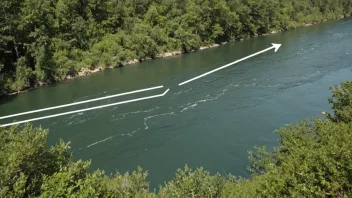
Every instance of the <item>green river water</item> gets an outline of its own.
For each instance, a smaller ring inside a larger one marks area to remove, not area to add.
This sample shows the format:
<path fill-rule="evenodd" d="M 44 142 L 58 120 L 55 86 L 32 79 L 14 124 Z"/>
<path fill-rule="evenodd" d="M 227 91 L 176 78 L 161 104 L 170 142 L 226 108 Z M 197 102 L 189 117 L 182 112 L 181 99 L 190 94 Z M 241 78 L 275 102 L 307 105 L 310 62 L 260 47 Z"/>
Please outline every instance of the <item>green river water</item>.
<path fill-rule="evenodd" d="M 201 166 L 213 173 L 231 174 L 247 177 L 248 153 L 254 146 L 266 145 L 270 148 L 276 145 L 279 137 L 272 132 L 288 123 L 295 123 L 299 120 L 321 117 L 321 112 L 330 109 L 327 99 L 331 95 L 328 87 L 352 78 L 352 20 L 340 20 L 302 28 L 281 33 L 232 43 L 219 47 L 179 56 L 154 60 L 110 70 L 39 88 L 24 94 L 0 98 L 0 116 L 41 108 L 95 98 L 154 86 L 165 85 L 163 89 L 50 111 L 18 117 L 15 120 L 20 120 L 116 102 L 161 93 L 168 88 L 171 89 L 164 97 L 33 122 L 35 126 L 41 126 L 50 130 L 48 144 L 55 144 L 60 138 L 71 142 L 71 151 L 76 159 L 92 160 L 92 169 L 102 169 L 109 173 L 135 170 L 138 165 L 150 172 L 148 178 L 153 189 L 173 177 L 177 169 L 187 164 L 192 168 Z M 238 59 L 270 47 L 272 43 L 279 43 L 283 45 L 276 54 L 273 50 L 179 87 L 179 83 Z M 13 119 L 0 120 L 1 124 L 10 123 Z"/>

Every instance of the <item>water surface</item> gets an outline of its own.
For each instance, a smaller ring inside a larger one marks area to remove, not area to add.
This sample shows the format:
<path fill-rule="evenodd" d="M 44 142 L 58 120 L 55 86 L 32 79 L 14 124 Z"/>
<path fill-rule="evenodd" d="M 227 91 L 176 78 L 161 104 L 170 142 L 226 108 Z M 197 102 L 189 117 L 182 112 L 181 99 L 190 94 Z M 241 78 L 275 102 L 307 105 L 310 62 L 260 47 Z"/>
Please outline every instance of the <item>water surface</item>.
<path fill-rule="evenodd" d="M 92 169 L 102 169 L 109 173 L 117 171 L 125 172 L 135 170 L 138 165 L 149 171 L 149 179 L 153 188 L 172 178 L 176 170 L 186 164 L 193 168 L 202 166 L 211 172 L 230 173 L 239 176 L 248 176 L 246 169 L 248 165 L 248 151 L 255 146 L 267 145 L 271 148 L 277 144 L 278 137 L 272 132 L 288 123 L 295 123 L 299 120 L 317 117 L 330 108 L 327 99 L 330 95 L 329 87 L 343 81 L 352 79 L 352 20 L 340 20 L 272 35 L 229 44 L 219 47 L 185 55 L 155 60 L 111 70 L 44 87 L 16 96 L 0 99 L 0 116 L 77 101 L 85 100 L 164 84 L 164 89 L 56 110 L 18 117 L 15 119 L 20 120 L 121 101 L 138 97 L 161 93 L 170 88 L 169 94 L 161 98 L 33 122 L 33 124 L 50 130 L 49 143 L 54 145 L 60 138 L 71 142 L 73 155 L 77 159 L 92 159 Z M 277 53 L 270 51 L 180 87 L 179 83 L 238 59 L 269 47 L 272 43 L 281 43 L 282 46 Z M 4 124 L 13 120 L 0 120 Z"/>

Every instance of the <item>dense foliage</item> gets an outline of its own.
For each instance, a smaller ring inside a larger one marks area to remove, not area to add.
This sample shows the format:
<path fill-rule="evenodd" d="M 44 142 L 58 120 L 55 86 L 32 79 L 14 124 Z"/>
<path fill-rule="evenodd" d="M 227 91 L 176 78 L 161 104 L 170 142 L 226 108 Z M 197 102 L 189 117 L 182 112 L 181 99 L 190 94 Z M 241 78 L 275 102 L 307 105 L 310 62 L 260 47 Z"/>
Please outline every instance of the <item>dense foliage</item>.
<path fill-rule="evenodd" d="M 332 104 L 333 115 L 328 114 L 327 119 L 316 119 L 312 121 L 302 121 L 296 125 L 288 125 L 276 132 L 280 135 L 279 146 L 272 152 L 267 152 L 265 147 L 257 148 L 255 152 L 251 152 L 249 157 L 251 164 L 249 169 L 253 176 L 249 179 L 237 178 L 230 175 L 225 177 L 218 174 L 213 176 L 208 172 L 200 168 L 193 171 L 186 166 L 183 170 L 179 169 L 176 174 L 175 178 L 161 187 L 158 193 L 150 192 L 149 185 L 146 181 L 147 173 L 140 168 L 135 172 L 122 174 L 118 173 L 108 176 L 101 171 L 88 172 L 89 162 L 82 161 L 74 162 L 68 152 L 69 144 L 62 142 L 46 150 L 47 131 L 39 128 L 33 128 L 28 124 L 23 128 L 16 126 L 8 129 L 0 128 L 0 197 L 155 197 L 167 198 L 172 197 L 258 197 L 352 197 L 352 124 L 351 120 L 352 94 L 352 81 L 341 83 L 341 87 L 333 87 L 333 98 L 329 99 Z"/>
<path fill-rule="evenodd" d="M 117 174 L 109 177 L 105 175 L 103 171 L 95 171 L 92 173 L 87 173 L 90 163 L 82 161 L 74 162 L 71 157 L 67 152 L 69 145 L 63 141 L 47 150 L 46 145 L 47 131 L 26 125 L 22 130 L 17 127 L 11 128 L 7 130 L 0 129 L 0 197 L 34 197 L 38 196 L 45 197 L 147 197 L 149 193 L 149 186 L 145 179 L 148 174 L 139 169 L 133 173 Z"/>
<path fill-rule="evenodd" d="M 177 50 L 188 52 L 199 49 L 203 45 L 232 41 L 263 34 L 276 30 L 285 30 L 309 23 L 320 22 L 327 19 L 334 19 L 351 16 L 352 12 L 352 0 L 347 0 L 0 0 L 0 94 L 18 91 L 44 83 L 48 83 L 74 76 L 81 70 L 119 66 L 130 60 L 142 60 L 155 57 L 163 52 Z"/>
<path fill-rule="evenodd" d="M 352 80 L 341 84 L 341 87 L 337 87 L 331 88 L 333 92 L 333 97 L 328 100 L 332 105 L 333 115 L 328 114 L 327 120 L 316 119 L 312 122 L 302 121 L 295 125 L 289 125 L 277 131 L 280 136 L 279 147 L 272 152 L 266 152 L 266 147 L 257 148 L 255 153 L 251 152 L 249 158 L 252 166 L 248 169 L 252 172 L 252 178 L 249 180 L 240 180 L 233 183 L 227 183 L 222 196 L 229 197 L 352 197 L 352 121 Z"/>

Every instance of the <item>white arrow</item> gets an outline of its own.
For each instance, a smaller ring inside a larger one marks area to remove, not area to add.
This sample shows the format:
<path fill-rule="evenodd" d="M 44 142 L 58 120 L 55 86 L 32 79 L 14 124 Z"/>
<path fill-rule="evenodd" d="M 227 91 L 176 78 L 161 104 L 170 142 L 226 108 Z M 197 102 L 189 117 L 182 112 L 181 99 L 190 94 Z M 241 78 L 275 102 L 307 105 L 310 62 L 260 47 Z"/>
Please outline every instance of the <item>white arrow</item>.
<path fill-rule="evenodd" d="M 146 97 L 129 100 L 105 105 L 94 107 L 83 109 L 67 112 L 57 114 L 41 117 L 25 120 L 11 123 L 2 125 L 0 125 L 0 127 L 5 127 L 14 125 L 19 124 L 35 121 L 40 120 L 56 117 L 66 115 L 77 113 L 94 110 L 118 105 L 123 104 L 140 101 L 150 99 L 164 96 L 169 90 L 168 88 L 164 93 L 158 95 L 154 95 Z"/>
<path fill-rule="evenodd" d="M 156 86 L 158 87 L 154 87 L 128 92 L 122 93 L 114 95 L 107 96 L 99 98 L 77 102 L 67 104 L 56 106 L 46 108 L 35 110 L 20 113 L 4 116 L 0 117 L 0 121 L 2 119 L 14 117 L 24 115 L 40 112 L 56 109 L 66 107 L 73 106 L 81 104 L 89 103 L 91 102 L 98 101 L 111 98 L 128 95 L 136 93 L 148 91 L 158 89 L 163 88 L 163 86 Z"/>
<path fill-rule="evenodd" d="M 198 76 L 191 79 L 183 82 L 178 85 L 180 86 L 190 82 L 203 77 L 220 70 L 228 67 L 235 64 L 250 58 L 263 53 L 272 49 L 275 49 L 275 53 L 281 46 L 281 44 L 276 44 L 272 43 L 272 47 L 270 47 L 266 49 L 256 53 L 243 58 L 233 62 L 225 65 L 213 70 Z"/>

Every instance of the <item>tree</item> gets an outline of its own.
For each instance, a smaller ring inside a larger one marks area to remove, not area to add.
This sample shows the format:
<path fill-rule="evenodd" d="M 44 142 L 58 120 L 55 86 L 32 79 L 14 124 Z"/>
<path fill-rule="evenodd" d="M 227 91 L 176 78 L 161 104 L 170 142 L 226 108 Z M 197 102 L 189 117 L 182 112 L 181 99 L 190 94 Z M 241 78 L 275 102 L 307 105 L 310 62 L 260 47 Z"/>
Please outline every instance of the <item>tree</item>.
<path fill-rule="evenodd" d="M 248 179 L 242 178 L 237 179 L 231 175 L 225 177 L 219 174 L 212 175 L 201 167 L 193 171 L 186 165 L 184 170 L 178 169 L 175 178 L 161 186 L 158 194 L 149 191 L 149 185 L 145 178 L 149 175 L 140 168 L 131 173 L 108 175 L 99 170 L 88 172 L 90 162 L 80 160 L 75 162 L 68 153 L 69 144 L 62 141 L 48 149 L 46 143 L 48 131 L 40 128 L 34 128 L 28 123 L 23 128 L 16 126 L 6 129 L 0 127 L 0 197 L 144 197 L 223 197 L 352 197 L 352 157 L 351 146 L 352 133 L 351 110 L 350 112 L 352 91 L 351 80 L 333 88 L 332 87 L 333 97 L 329 100 L 333 105 L 334 115 L 329 115 L 328 119 L 315 119 L 311 121 L 301 121 L 297 124 L 290 124 L 275 132 L 280 135 L 279 146 L 269 153 L 265 146 L 249 153 L 250 166 L 248 170 L 252 173 L 252 177 Z"/>
<path fill-rule="evenodd" d="M 193 171 L 185 164 L 184 170 L 180 169 L 177 172 L 175 178 L 171 181 L 165 184 L 165 187 L 161 187 L 159 194 L 159 197 L 163 198 L 176 197 L 220 197 L 221 192 L 225 183 L 226 179 L 219 174 L 212 176 L 211 177 L 210 173 L 202 168 L 199 168 Z M 230 180 L 234 179 L 231 175 Z"/>
<path fill-rule="evenodd" d="M 316 119 L 312 121 L 302 121 L 295 125 L 291 124 L 277 131 L 280 136 L 279 145 L 273 152 L 267 152 L 265 147 L 257 148 L 255 152 L 251 152 L 249 157 L 251 164 L 249 169 L 252 173 L 252 178 L 239 180 L 235 182 L 230 182 L 226 184 L 223 192 L 223 196 L 228 197 L 238 197 L 242 194 L 251 195 L 248 197 L 350 197 L 352 194 L 352 186 L 351 182 L 352 174 L 352 153 L 350 149 L 352 145 L 351 138 L 352 138 L 351 105 L 352 89 L 351 82 L 344 82 L 339 89 L 336 85 L 333 89 L 333 98 L 328 100 L 333 104 L 333 110 L 335 115 L 326 120 Z"/>
<path fill-rule="evenodd" d="M 352 122 L 352 81 L 346 81 L 348 82 L 341 83 L 341 87 L 335 86 L 329 89 L 331 89 L 333 93 L 333 97 L 329 99 L 329 103 L 333 105 L 332 108 L 334 115 L 328 115 L 328 116 L 332 121 L 339 122 L 343 122 L 348 123 Z"/>
<path fill-rule="evenodd" d="M 76 162 L 72 161 L 72 156 L 68 154 L 69 144 L 62 141 L 48 149 L 46 147 L 46 140 L 48 131 L 40 128 L 34 128 L 28 124 L 21 129 L 19 126 L 12 127 L 8 129 L 0 128 L 0 197 L 103 197 L 151 197 L 154 195 L 149 192 L 149 185 L 145 180 L 148 174 L 140 168 L 132 173 L 118 174 L 107 176 L 104 172 L 98 170 L 88 174 L 90 162 L 80 160 Z"/>
<path fill-rule="evenodd" d="M 108 66 L 123 65 L 124 62 L 136 59 L 143 60 L 156 57 L 161 53 L 176 50 L 187 52 L 199 50 L 201 46 L 238 40 L 268 33 L 279 30 L 285 30 L 309 23 L 321 22 L 326 19 L 333 19 L 352 16 L 352 0 L 302 0 L 298 1 L 286 0 L 164 0 L 154 1 L 150 0 L 11 0 L 2 0 L 0 4 L 0 74 L 1 78 L 0 93 L 10 93 L 18 90 L 18 86 L 12 86 L 16 78 L 18 59 L 22 57 L 26 58 L 26 71 L 32 70 L 33 74 L 28 87 L 23 85 L 24 89 L 45 83 L 50 83 L 64 79 L 68 76 L 76 76 L 84 67 L 93 69 L 100 64 Z M 119 55 L 112 53 L 101 52 L 107 40 L 106 35 L 113 35 L 121 39 L 112 48 L 119 50 Z"/>
<path fill-rule="evenodd" d="M 30 86 L 30 81 L 33 75 L 33 73 L 31 69 L 27 67 L 26 68 L 27 61 L 25 57 L 21 57 L 17 60 L 16 65 L 16 70 L 15 79 L 13 84 L 11 84 L 11 89 L 18 91 L 20 91 L 26 88 L 29 88 Z"/>

